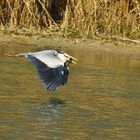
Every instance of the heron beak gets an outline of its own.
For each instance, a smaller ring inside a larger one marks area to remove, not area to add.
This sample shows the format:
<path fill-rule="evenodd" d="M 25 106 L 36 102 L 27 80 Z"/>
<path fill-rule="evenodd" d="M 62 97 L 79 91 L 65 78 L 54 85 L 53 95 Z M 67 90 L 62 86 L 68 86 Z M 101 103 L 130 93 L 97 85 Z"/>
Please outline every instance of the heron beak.
<path fill-rule="evenodd" d="M 71 63 L 76 64 L 77 64 L 76 61 L 79 61 L 77 59 L 71 56 L 70 55 L 70 59 Z"/>

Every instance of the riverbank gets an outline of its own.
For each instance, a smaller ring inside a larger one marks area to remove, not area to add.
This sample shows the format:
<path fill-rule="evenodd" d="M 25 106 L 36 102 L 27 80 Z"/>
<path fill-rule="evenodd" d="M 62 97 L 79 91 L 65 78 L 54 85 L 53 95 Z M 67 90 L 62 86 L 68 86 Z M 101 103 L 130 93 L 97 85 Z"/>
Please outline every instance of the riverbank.
<path fill-rule="evenodd" d="M 61 35 L 57 34 L 58 35 L 53 35 L 49 34 L 45 36 L 39 34 L 37 35 L 29 35 L 11 34 L 7 34 L 0 32 L 0 40 L 1 54 L 8 53 L 15 53 L 22 48 L 22 50 L 26 49 L 27 50 L 35 50 L 54 49 L 63 49 L 69 47 L 72 49 L 80 49 L 84 48 L 88 49 L 92 49 L 95 51 L 108 51 L 114 53 L 135 54 L 140 54 L 140 44 L 127 41 L 123 41 L 107 39 L 97 38 L 90 39 L 82 38 L 73 38 L 61 37 Z"/>

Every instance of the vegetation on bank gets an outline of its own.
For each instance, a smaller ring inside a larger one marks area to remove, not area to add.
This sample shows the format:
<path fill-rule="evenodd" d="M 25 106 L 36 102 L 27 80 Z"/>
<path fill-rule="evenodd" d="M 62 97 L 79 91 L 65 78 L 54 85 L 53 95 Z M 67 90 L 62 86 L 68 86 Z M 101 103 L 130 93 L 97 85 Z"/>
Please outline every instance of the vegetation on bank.
<path fill-rule="evenodd" d="M 68 35 L 78 37 L 88 37 L 101 36 L 99 35 L 106 36 L 112 36 L 117 35 L 125 37 L 129 37 L 133 39 L 140 38 L 140 0 L 1 0 L 0 5 L 0 26 L 1 30 L 9 29 L 14 30 L 18 29 L 26 31 L 32 30 L 43 31 L 54 33 L 58 33 L 64 35 Z"/>

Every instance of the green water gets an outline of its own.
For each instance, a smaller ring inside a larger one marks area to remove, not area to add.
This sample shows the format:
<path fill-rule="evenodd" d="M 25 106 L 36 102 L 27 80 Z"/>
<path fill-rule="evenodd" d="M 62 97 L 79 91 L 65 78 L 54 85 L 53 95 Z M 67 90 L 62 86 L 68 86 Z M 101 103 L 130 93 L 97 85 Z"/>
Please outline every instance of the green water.
<path fill-rule="evenodd" d="M 0 140 L 78 140 L 140 140 L 140 61 L 139 56 L 117 53 L 81 49 L 67 49 L 63 49 L 75 57 L 79 60 L 77 65 L 71 65 L 69 80 L 67 85 L 62 87 L 57 92 L 51 92 L 47 91 L 43 88 L 34 66 L 25 58 L 10 58 L 3 56 L 4 50 L 1 50 L 0 63 Z M 15 51 L 22 52 L 22 49 Z M 23 49 L 25 51 L 31 49 Z"/>

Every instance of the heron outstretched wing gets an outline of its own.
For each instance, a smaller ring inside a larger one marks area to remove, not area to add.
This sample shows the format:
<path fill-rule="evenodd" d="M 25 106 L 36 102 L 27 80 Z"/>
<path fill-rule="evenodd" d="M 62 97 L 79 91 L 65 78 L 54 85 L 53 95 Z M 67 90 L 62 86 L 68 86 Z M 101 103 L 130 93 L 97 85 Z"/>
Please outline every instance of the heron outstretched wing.
<path fill-rule="evenodd" d="M 64 65 L 64 63 L 59 59 L 58 58 L 55 54 L 59 53 L 58 52 L 54 50 L 44 50 L 46 51 L 42 51 L 33 53 L 21 53 L 17 55 L 20 56 L 24 56 L 29 58 L 29 56 L 35 57 L 36 59 L 41 60 L 39 61 L 45 64 L 49 67 L 54 68 L 58 67 L 58 65 Z M 36 60 L 31 60 L 32 62 Z M 37 63 L 39 62 L 35 62 L 35 64 Z"/>
<path fill-rule="evenodd" d="M 37 69 L 38 73 L 40 76 L 45 86 L 48 90 L 55 90 L 60 87 L 60 86 L 65 84 L 67 81 L 69 73 L 68 69 L 62 65 L 58 65 L 58 67 L 54 68 L 49 67 L 48 65 L 44 63 L 34 56 L 30 55 L 26 56 L 30 59 L 33 64 L 35 64 L 35 65 Z"/>
<path fill-rule="evenodd" d="M 64 65 L 63 61 L 60 60 L 56 55 L 58 52 L 54 50 L 44 50 L 46 51 L 37 52 L 29 54 L 29 55 L 33 56 L 48 66 L 52 68 L 55 68 L 59 66 L 57 65 Z"/>

